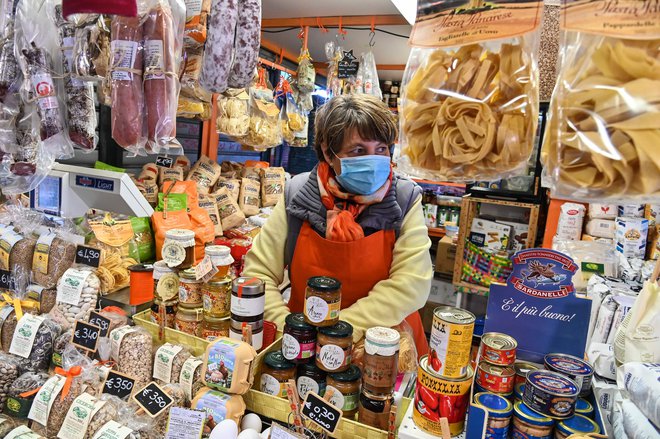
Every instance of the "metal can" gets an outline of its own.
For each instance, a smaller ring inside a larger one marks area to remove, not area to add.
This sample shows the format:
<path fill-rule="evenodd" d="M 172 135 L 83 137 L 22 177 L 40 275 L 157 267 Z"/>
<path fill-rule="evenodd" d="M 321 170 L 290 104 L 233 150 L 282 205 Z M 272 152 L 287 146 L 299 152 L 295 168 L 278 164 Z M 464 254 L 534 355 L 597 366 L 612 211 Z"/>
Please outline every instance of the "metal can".
<path fill-rule="evenodd" d="M 488 418 L 485 439 L 508 439 L 509 427 L 513 411 L 513 407 L 510 401 L 500 395 L 493 393 L 484 392 L 475 394 L 474 399 L 475 403 L 485 407 L 488 413 Z"/>
<path fill-rule="evenodd" d="M 427 433 L 437 436 L 441 435 L 440 417 L 448 419 L 451 436 L 459 435 L 464 429 L 465 419 L 470 397 L 470 387 L 473 375 L 473 371 L 469 366 L 464 377 L 458 378 L 439 377 L 431 368 L 428 356 L 424 356 L 420 360 L 414 401 L 413 418 L 415 425 Z"/>
<path fill-rule="evenodd" d="M 513 392 L 509 393 L 493 392 L 483 388 L 476 381 L 473 383 L 474 389 L 473 394 L 480 393 L 493 393 L 498 394 L 498 395 L 510 400 L 513 396 Z"/>
<path fill-rule="evenodd" d="M 594 419 L 594 409 L 591 403 L 584 399 L 581 398 L 577 400 L 575 411 L 576 414 L 579 414 Z"/>
<path fill-rule="evenodd" d="M 476 381 L 480 386 L 488 391 L 499 393 L 509 393 L 513 392 L 514 384 L 514 378 L 515 372 L 513 367 L 507 366 L 506 367 L 494 365 L 487 362 L 481 362 L 478 367 L 476 377 Z"/>
<path fill-rule="evenodd" d="M 555 421 L 548 417 L 543 416 L 533 411 L 520 400 L 514 404 L 514 412 L 511 439 L 551 439 L 553 428 Z"/>
<path fill-rule="evenodd" d="M 582 415 L 577 414 L 569 419 L 558 422 L 555 429 L 555 439 L 564 439 L 574 434 L 584 435 L 593 433 L 597 434 L 600 433 L 600 427 L 592 420 Z"/>
<path fill-rule="evenodd" d="M 493 332 L 483 334 L 481 344 L 481 360 L 485 361 L 492 364 L 502 366 L 509 366 L 515 363 L 517 343 L 513 337 L 505 334 Z"/>
<path fill-rule="evenodd" d="M 433 372 L 448 378 L 461 378 L 466 375 L 470 359 L 470 351 L 475 319 L 475 315 L 466 310 L 450 306 L 442 306 L 435 308 L 430 338 L 429 367 Z"/>
<path fill-rule="evenodd" d="M 533 363 L 521 361 L 516 361 L 514 365 L 514 369 L 516 374 L 515 381 L 515 385 L 522 383 L 523 384 L 525 383 L 528 372 L 540 369 L 540 367 Z"/>
<path fill-rule="evenodd" d="M 577 357 L 566 354 L 556 353 L 546 354 L 544 358 L 546 369 L 554 371 L 566 376 L 575 382 L 578 386 L 580 396 L 588 396 L 591 391 L 591 383 L 594 371 L 592 366 L 585 361 Z"/>
<path fill-rule="evenodd" d="M 537 413 L 557 419 L 565 419 L 573 416 L 579 391 L 576 383 L 564 375 L 555 372 L 543 370 L 539 370 L 528 373 L 523 394 L 523 402 L 531 409 Z"/>
<path fill-rule="evenodd" d="M 525 383 L 516 383 L 514 387 L 514 398 L 515 402 L 522 400 L 522 396 L 524 392 Z"/>

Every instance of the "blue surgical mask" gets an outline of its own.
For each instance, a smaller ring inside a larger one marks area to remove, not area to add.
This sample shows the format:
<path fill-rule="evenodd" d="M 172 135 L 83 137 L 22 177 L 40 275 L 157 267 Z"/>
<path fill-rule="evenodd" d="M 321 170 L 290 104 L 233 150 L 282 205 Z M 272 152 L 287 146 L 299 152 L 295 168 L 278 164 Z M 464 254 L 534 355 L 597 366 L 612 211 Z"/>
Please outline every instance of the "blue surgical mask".
<path fill-rule="evenodd" d="M 375 192 L 384 185 L 390 174 L 390 157 L 379 155 L 367 155 L 355 157 L 340 158 L 341 173 L 335 178 L 343 188 L 351 193 L 359 195 L 368 195 Z"/>

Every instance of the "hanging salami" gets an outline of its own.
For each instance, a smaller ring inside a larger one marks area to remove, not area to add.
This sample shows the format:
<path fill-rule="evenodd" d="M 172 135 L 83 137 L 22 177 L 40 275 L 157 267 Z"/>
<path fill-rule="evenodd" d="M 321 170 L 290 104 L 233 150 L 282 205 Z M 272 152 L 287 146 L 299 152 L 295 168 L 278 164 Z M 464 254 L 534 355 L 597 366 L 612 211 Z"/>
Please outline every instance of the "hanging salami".
<path fill-rule="evenodd" d="M 19 69 L 17 61 L 14 54 L 14 24 L 17 4 L 19 0 L 5 0 L 3 3 L 3 14 L 0 20 L 0 29 L 5 29 L 2 33 L 2 39 L 0 43 L 0 99 L 3 103 L 8 93 L 15 88 L 19 73 Z"/>
<path fill-rule="evenodd" d="M 257 63 L 260 45 L 261 25 L 261 0 L 238 0 L 239 4 L 239 13 L 237 22 L 234 49 L 234 61 L 232 65 L 228 80 L 228 86 L 232 88 L 243 88 L 247 87 L 251 84 L 255 74 L 255 68 Z"/>
<path fill-rule="evenodd" d="M 227 88 L 227 81 L 233 57 L 235 28 L 238 18 L 238 0 L 213 0 L 209 22 L 209 27 L 200 80 L 200 84 L 207 90 L 213 93 L 223 93 Z"/>

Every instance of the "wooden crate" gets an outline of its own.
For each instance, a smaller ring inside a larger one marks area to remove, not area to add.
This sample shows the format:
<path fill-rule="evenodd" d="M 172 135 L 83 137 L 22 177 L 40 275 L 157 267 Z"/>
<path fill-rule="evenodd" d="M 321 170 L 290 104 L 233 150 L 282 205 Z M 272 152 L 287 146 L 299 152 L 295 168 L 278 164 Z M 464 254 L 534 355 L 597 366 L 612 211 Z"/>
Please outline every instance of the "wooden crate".
<path fill-rule="evenodd" d="M 468 238 L 472 223 L 472 220 L 478 216 L 481 204 L 487 204 L 500 206 L 504 208 L 509 207 L 513 207 L 529 209 L 529 230 L 525 248 L 533 248 L 536 238 L 540 206 L 536 204 L 501 200 L 497 200 L 473 197 L 472 195 L 465 195 L 462 200 L 458 241 L 457 242 L 457 257 L 454 264 L 453 283 L 455 286 L 459 287 L 462 292 L 466 292 L 486 295 L 489 291 L 489 287 L 469 283 L 461 279 L 462 269 L 464 259 L 465 241 Z"/>

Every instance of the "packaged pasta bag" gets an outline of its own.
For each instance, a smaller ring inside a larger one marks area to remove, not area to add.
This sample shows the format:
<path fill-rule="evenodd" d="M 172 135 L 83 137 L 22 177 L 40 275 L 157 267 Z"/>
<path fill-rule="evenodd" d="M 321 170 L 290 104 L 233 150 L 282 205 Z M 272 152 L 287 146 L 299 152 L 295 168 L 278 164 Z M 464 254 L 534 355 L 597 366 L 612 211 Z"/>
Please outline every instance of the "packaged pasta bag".
<path fill-rule="evenodd" d="M 572 199 L 607 199 L 612 200 L 631 199 L 660 200 L 660 180 L 657 176 L 660 164 L 657 148 L 660 142 L 660 11 L 655 1 L 619 1 L 614 8 L 611 2 L 600 0 L 590 2 L 579 0 L 562 4 L 560 67 L 559 78 L 551 101 L 550 114 L 543 143 L 542 156 L 546 180 L 557 196 L 568 196 Z"/>
<path fill-rule="evenodd" d="M 250 88 L 250 120 L 247 135 L 240 141 L 245 145 L 249 146 L 257 150 L 261 150 L 278 146 L 282 143 L 282 134 L 279 122 L 280 111 L 274 101 L 273 97 L 272 90 L 268 88 L 265 78 L 265 70 L 259 69 L 259 80 L 257 84 Z"/>
<path fill-rule="evenodd" d="M 527 162 L 532 152 L 538 120 L 538 74 L 536 54 L 538 43 L 538 27 L 543 7 L 542 0 L 523 3 L 491 3 L 478 0 L 457 2 L 421 0 L 418 5 L 417 21 L 410 38 L 412 49 L 404 75 L 400 125 L 400 149 L 397 153 L 399 168 L 404 172 L 428 179 L 458 181 L 493 180 L 515 175 Z"/>
<path fill-rule="evenodd" d="M 199 82 L 199 78 L 201 73 L 202 61 L 204 54 L 204 46 L 195 47 L 186 45 L 184 48 L 182 68 L 183 72 L 181 76 L 181 95 L 206 102 L 211 102 L 211 94 L 202 87 Z"/>
<path fill-rule="evenodd" d="M 298 105 L 297 106 L 292 95 L 288 94 L 286 102 L 286 111 L 287 127 L 290 133 L 290 139 L 285 139 L 290 146 L 299 147 L 306 147 L 308 144 L 308 138 L 307 134 L 308 130 L 308 118 Z M 284 126 L 283 128 L 283 135 L 284 137 Z"/>
<path fill-rule="evenodd" d="M 217 121 L 217 128 L 220 133 L 231 137 L 238 138 L 247 135 L 250 121 L 249 104 L 249 93 L 244 89 L 228 89 L 217 97 L 217 110 L 218 114 Z"/>

